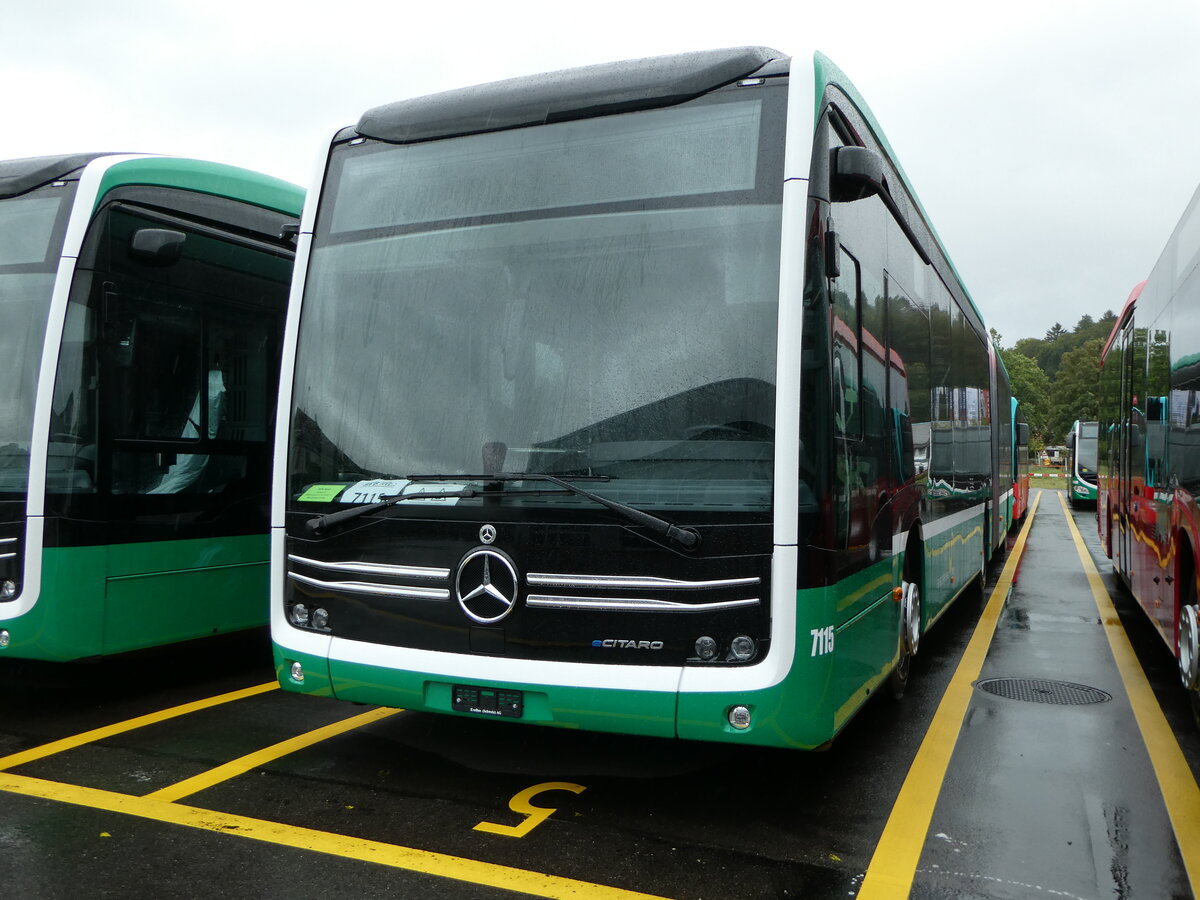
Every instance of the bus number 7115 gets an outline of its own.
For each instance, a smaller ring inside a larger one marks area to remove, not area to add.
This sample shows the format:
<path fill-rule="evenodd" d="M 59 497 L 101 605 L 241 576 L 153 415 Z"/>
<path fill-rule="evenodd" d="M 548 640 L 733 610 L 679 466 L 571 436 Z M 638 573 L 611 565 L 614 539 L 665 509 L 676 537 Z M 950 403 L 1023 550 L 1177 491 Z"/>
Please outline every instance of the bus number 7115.
<path fill-rule="evenodd" d="M 833 652 L 834 648 L 834 626 L 828 626 L 824 628 L 809 630 L 812 637 L 812 650 L 811 655 L 814 657 L 828 654 Z"/>

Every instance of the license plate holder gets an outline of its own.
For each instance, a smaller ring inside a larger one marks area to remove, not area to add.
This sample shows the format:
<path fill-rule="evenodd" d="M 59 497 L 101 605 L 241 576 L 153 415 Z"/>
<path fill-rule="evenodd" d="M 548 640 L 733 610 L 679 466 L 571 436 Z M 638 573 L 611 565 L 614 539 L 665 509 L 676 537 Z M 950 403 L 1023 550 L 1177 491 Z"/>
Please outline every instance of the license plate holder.
<path fill-rule="evenodd" d="M 456 711 L 491 717 L 519 718 L 523 717 L 523 692 L 519 690 L 493 688 L 465 685 L 452 685 L 452 708 Z"/>

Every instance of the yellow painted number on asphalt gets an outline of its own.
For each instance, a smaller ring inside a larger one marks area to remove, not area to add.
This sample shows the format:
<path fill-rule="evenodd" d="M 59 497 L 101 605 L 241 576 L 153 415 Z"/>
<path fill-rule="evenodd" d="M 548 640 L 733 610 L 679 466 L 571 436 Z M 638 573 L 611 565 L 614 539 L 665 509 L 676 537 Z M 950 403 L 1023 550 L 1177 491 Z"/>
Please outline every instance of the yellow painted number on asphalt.
<path fill-rule="evenodd" d="M 485 821 L 474 826 L 474 830 L 518 838 L 523 837 L 551 816 L 558 809 L 534 806 L 530 801 L 538 794 L 553 790 L 566 790 L 578 794 L 587 789 L 581 785 L 563 782 L 548 782 L 535 785 L 516 794 L 509 802 L 509 806 L 512 811 L 526 816 L 525 821 L 515 826 L 507 826 Z"/>

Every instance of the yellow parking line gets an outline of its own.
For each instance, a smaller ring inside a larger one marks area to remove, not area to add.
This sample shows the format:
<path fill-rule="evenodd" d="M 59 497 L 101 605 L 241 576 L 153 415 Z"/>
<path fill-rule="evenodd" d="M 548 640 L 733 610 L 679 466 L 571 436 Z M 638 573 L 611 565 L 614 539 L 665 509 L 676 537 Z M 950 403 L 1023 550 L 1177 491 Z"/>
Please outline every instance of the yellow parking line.
<path fill-rule="evenodd" d="M 187 827 L 402 869 L 427 875 L 446 878 L 548 898 L 610 898 L 614 900 L 665 900 L 660 897 L 537 872 L 258 819 L 214 811 L 153 799 L 52 782 L 0 771 L 0 791 L 87 807 Z"/>
<path fill-rule="evenodd" d="M 172 802 L 201 791 L 242 774 L 247 771 L 325 740 L 391 716 L 404 710 L 390 708 L 379 708 L 369 712 L 353 716 L 251 753 L 187 779 L 145 795 L 146 798 Z"/>
<path fill-rule="evenodd" d="M 278 682 L 271 682 L 185 704 L 85 732 L 22 751 L 0 758 L 0 770 L 8 769 L 90 743 L 132 730 L 219 705 L 270 691 L 278 688 Z"/>
<path fill-rule="evenodd" d="M 1200 896 L 1200 788 L 1164 715 L 1134 651 L 1101 577 L 1062 497 L 1060 502 L 1103 623 L 1105 632 L 1157 778 L 1194 895 Z"/>
<path fill-rule="evenodd" d="M 908 772 L 876 848 L 857 896 L 859 900 L 902 900 L 909 897 L 938 796 L 973 693 L 973 684 L 978 678 L 1043 493 L 1039 490 L 1013 548 Z"/>

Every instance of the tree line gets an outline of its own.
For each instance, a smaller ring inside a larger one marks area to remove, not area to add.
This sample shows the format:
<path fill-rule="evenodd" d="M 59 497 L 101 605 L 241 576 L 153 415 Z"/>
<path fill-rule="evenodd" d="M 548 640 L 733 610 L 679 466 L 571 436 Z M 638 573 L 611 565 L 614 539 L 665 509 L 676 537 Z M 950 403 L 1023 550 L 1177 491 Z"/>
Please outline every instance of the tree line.
<path fill-rule="evenodd" d="M 1044 446 L 1061 445 L 1074 420 L 1093 420 L 1098 417 L 1099 401 L 1098 390 L 1101 352 L 1117 320 L 1116 314 L 1109 309 L 1098 320 L 1089 315 L 1082 316 L 1072 331 L 1068 331 L 1058 322 L 1041 338 L 1022 338 L 1009 348 L 1003 348 L 1001 335 L 992 329 L 991 334 L 1010 377 L 1013 393 L 1021 403 L 1031 432 L 1033 449 L 1039 450 Z"/>

